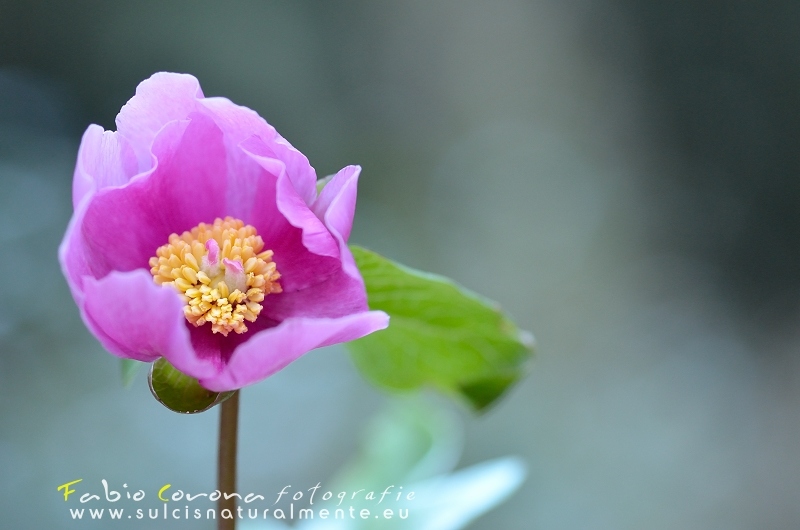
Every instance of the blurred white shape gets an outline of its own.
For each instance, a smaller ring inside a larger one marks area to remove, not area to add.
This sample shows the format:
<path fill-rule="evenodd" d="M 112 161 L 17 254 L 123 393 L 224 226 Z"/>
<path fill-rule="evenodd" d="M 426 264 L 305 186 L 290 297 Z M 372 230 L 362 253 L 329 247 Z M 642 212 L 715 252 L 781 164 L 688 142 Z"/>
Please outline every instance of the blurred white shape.
<path fill-rule="evenodd" d="M 479 516 L 501 503 L 520 487 L 526 475 L 526 466 L 519 457 L 507 457 L 486 462 L 449 474 L 461 451 L 462 427 L 448 411 L 417 399 L 402 400 L 373 421 L 362 446 L 362 451 L 333 481 L 335 491 L 375 491 L 377 496 L 389 484 L 393 490 L 384 504 L 359 498 L 344 506 L 345 518 L 335 519 L 335 510 L 339 505 L 322 503 L 313 506 L 317 519 L 302 519 L 295 528 L 299 530 L 364 530 L 381 529 L 404 530 L 456 530 L 462 528 Z M 290 528 L 283 523 L 272 519 L 246 520 L 241 523 L 241 530 L 277 530 Z M 367 519 L 349 516 L 351 505 L 359 515 L 363 508 L 371 512 Z M 318 519 L 320 509 L 329 509 L 331 519 Z M 392 513 L 392 518 L 385 518 L 384 513 L 388 508 Z M 397 501 L 395 493 L 404 492 Z M 406 497 L 413 491 L 414 495 L 410 500 Z"/>
<path fill-rule="evenodd" d="M 416 493 L 415 499 L 407 503 L 414 516 L 406 520 L 404 528 L 419 530 L 453 530 L 464 528 L 468 523 L 501 503 L 520 487 L 526 476 L 526 467 L 522 460 L 516 457 L 506 457 L 475 465 L 446 476 L 437 477 L 411 487 Z"/>
<path fill-rule="evenodd" d="M 409 486 L 407 490 L 416 492 L 415 498 L 394 506 L 393 511 L 408 509 L 408 519 L 394 518 L 390 520 L 379 519 L 377 523 L 371 519 L 307 520 L 297 526 L 297 530 L 359 530 L 379 527 L 400 530 L 459 530 L 479 516 L 503 502 L 523 483 L 526 475 L 526 466 L 518 457 L 506 457 L 475 465 L 452 474 L 440 476 Z M 281 530 L 289 527 L 276 521 L 245 521 L 240 526 L 242 530 Z"/>

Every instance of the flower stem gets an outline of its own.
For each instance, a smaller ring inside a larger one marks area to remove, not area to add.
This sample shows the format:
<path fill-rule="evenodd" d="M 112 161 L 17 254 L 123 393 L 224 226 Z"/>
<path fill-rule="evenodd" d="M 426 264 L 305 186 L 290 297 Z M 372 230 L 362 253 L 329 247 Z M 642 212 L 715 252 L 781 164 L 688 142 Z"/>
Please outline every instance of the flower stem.
<path fill-rule="evenodd" d="M 218 530 L 236 530 L 236 497 L 225 498 L 225 493 L 232 494 L 236 492 L 236 476 L 237 442 L 239 399 L 239 391 L 237 391 L 221 404 L 219 434 L 218 459 L 218 490 L 223 494 L 218 501 Z M 222 512 L 227 509 L 231 515 L 229 519 L 222 517 Z"/>

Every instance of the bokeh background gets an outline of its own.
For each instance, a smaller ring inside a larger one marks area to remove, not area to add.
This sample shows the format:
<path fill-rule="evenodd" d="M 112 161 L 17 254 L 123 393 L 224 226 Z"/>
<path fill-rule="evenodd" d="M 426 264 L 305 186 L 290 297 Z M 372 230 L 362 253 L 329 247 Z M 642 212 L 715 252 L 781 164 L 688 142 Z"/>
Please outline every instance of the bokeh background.
<path fill-rule="evenodd" d="M 796 2 L 584 0 L 514 1 L 210 1 L 0 1 L 0 458 L 0 512 L 6 528 L 102 528 L 70 522 L 55 486 L 80 477 L 98 489 L 101 478 L 147 489 L 169 482 L 197 491 L 213 490 L 217 412 L 179 417 L 153 401 L 142 376 L 126 391 L 119 383 L 119 366 L 84 329 L 56 263 L 56 249 L 71 214 L 70 185 L 79 137 L 90 122 L 113 128 L 116 113 L 142 79 L 161 69 L 197 75 L 206 95 L 222 95 L 258 111 L 311 160 L 321 177 L 353 162 L 363 165 L 354 241 L 413 266 L 447 275 L 501 303 L 539 342 L 533 370 L 502 402 L 480 418 L 439 400 L 464 423 L 462 466 L 505 455 L 520 455 L 528 464 L 528 481 L 507 503 L 471 524 L 473 529 L 785 529 L 800 526 L 800 336 L 797 331 L 800 281 L 800 10 Z M 243 394 L 240 491 L 269 491 L 323 481 L 357 450 L 366 419 L 385 408 L 388 398 L 360 378 L 342 348 L 316 351 Z M 170 522 L 165 528 L 213 528 Z"/>

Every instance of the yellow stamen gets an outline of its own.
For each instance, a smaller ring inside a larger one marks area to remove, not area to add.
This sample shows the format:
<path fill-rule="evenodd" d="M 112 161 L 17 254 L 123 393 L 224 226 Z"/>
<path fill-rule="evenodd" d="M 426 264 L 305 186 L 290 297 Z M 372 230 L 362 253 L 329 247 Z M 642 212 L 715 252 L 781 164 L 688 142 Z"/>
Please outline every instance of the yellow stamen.
<path fill-rule="evenodd" d="M 197 327 L 210 322 L 212 331 L 226 336 L 231 330 L 241 334 L 247 331 L 245 321 L 254 322 L 263 308 L 260 303 L 269 294 L 282 292 L 281 286 L 276 281 L 281 277 L 272 259 L 273 251 L 263 249 L 264 243 L 255 228 L 231 217 L 219 218 L 210 225 L 203 223 L 181 235 L 171 234 L 168 243 L 158 248 L 154 257 L 150 258 L 149 263 L 154 280 L 158 285 L 170 285 L 179 291 L 186 302 L 184 313 L 187 320 Z"/>

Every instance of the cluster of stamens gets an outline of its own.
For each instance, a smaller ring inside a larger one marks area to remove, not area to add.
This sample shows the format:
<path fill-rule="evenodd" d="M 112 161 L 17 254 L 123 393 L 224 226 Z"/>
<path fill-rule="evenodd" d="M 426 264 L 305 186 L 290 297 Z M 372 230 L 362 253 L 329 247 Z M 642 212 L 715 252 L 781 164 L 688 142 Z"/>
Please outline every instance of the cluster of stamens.
<path fill-rule="evenodd" d="M 155 282 L 160 285 L 171 285 L 180 292 L 186 303 L 184 313 L 188 321 L 198 327 L 210 322 L 212 331 L 227 336 L 228 332 L 244 333 L 248 329 L 245 322 L 254 322 L 263 308 L 261 303 L 268 294 L 281 292 L 281 286 L 276 282 L 280 278 L 271 250 L 263 250 L 264 242 L 253 227 L 231 217 L 217 219 L 210 225 L 203 223 L 181 235 L 175 234 L 170 235 L 168 244 L 161 246 L 149 262 Z"/>

